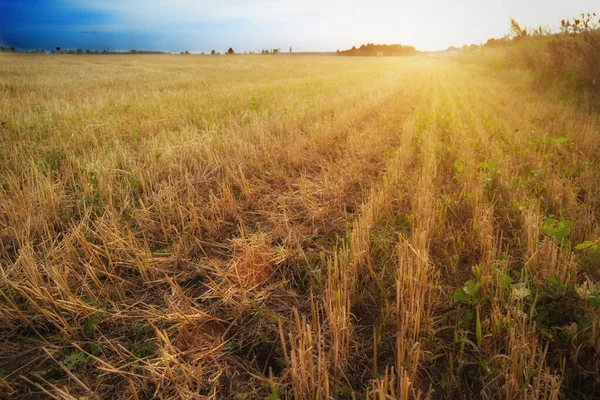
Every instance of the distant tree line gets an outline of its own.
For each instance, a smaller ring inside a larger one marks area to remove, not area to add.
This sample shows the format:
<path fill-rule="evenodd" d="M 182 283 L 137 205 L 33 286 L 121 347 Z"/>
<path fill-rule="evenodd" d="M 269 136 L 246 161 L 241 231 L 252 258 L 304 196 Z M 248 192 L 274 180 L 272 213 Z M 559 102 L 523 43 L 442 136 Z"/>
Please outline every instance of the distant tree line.
<path fill-rule="evenodd" d="M 31 50 L 26 51 L 17 49 L 14 47 L 8 47 L 0 46 L 0 52 L 10 52 L 29 53 L 45 53 L 45 50 L 41 49 L 37 49 Z"/>
<path fill-rule="evenodd" d="M 277 48 L 273 49 L 265 49 L 261 50 L 261 54 L 265 55 L 269 55 L 270 54 L 275 55 L 280 53 L 280 48 Z"/>
<path fill-rule="evenodd" d="M 60 46 L 47 52 L 53 54 L 173 54 L 169 52 L 150 50 L 138 50 L 134 49 L 127 51 L 101 50 L 77 49 L 62 49 Z M 21 50 L 14 47 L 8 47 L 0 46 L 0 52 L 32 53 L 44 54 L 48 51 L 41 49 L 37 50 Z M 218 55 L 222 54 L 231 55 L 237 54 L 231 46 L 230 48 L 221 53 L 215 50 L 210 51 L 210 55 Z M 278 54 L 282 51 L 279 47 L 274 49 L 265 49 L 261 50 L 260 54 Z M 192 54 L 187 50 L 179 52 L 180 55 L 188 55 Z M 253 51 L 245 52 L 243 54 L 257 54 Z M 293 49 L 290 46 L 289 50 L 291 54 Z M 200 54 L 204 55 L 206 53 L 202 52 Z"/>
<path fill-rule="evenodd" d="M 61 47 L 57 47 L 49 51 L 50 54 L 172 54 L 167 52 L 151 50 L 138 50 L 134 49 L 127 51 L 100 50 L 80 49 L 62 49 Z M 24 53 L 43 54 L 47 53 L 46 50 L 41 49 L 27 50 L 16 49 L 15 47 L 8 47 L 0 46 L 0 52 L 9 52 Z"/>
<path fill-rule="evenodd" d="M 353 47 L 351 49 L 342 51 L 338 50 L 336 54 L 343 56 L 414 56 L 417 54 L 417 50 L 412 46 L 405 46 L 400 44 L 386 45 L 368 43 L 360 46 L 359 48 Z"/>
<path fill-rule="evenodd" d="M 472 45 L 464 45 L 460 47 L 451 46 L 446 49 L 446 52 L 451 53 L 465 53 L 473 51 L 480 49 L 481 46 L 474 44 L 470 44 Z M 443 53 L 443 51 L 440 52 Z"/>

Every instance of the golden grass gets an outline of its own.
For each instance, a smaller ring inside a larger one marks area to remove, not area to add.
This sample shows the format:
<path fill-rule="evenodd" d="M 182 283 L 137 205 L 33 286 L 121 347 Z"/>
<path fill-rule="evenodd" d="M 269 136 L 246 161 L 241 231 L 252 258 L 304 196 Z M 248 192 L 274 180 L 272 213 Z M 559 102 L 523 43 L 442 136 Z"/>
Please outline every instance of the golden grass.
<path fill-rule="evenodd" d="M 593 398 L 600 395 L 600 272 L 600 120 L 597 114 L 529 89 L 527 76 L 514 71 L 500 76 L 481 66 L 456 64 L 453 60 L 320 57 L 80 56 L 1 55 L 0 66 L 0 396 L 39 398 L 358 398 L 381 399 L 474 398 L 538 399 Z"/>

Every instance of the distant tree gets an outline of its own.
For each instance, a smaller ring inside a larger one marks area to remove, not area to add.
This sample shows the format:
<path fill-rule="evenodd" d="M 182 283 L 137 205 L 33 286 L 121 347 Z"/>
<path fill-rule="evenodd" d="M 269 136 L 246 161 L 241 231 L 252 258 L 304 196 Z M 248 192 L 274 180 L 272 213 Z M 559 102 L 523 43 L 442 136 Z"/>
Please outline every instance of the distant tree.
<path fill-rule="evenodd" d="M 292 53 L 292 48 L 290 45 L 289 50 L 289 52 Z"/>
<path fill-rule="evenodd" d="M 15 47 L 10 47 L 9 51 L 12 52 L 16 52 L 16 51 Z"/>
<path fill-rule="evenodd" d="M 211 53 L 211 55 L 215 55 L 216 54 L 215 50 L 212 50 Z"/>
<path fill-rule="evenodd" d="M 273 49 L 273 54 L 275 54 L 279 53 L 279 49 Z"/>
<path fill-rule="evenodd" d="M 56 47 L 56 52 L 59 53 L 60 53 L 61 49 L 60 47 Z"/>
<path fill-rule="evenodd" d="M 355 46 L 348 50 L 340 51 L 338 55 L 351 56 L 413 56 L 417 54 L 417 52 L 415 48 L 411 46 L 404 46 L 400 44 L 386 45 L 369 43 L 361 45 L 359 49 Z"/>
<path fill-rule="evenodd" d="M 235 53 L 233 49 L 231 47 L 227 50 L 227 54 L 232 55 Z"/>

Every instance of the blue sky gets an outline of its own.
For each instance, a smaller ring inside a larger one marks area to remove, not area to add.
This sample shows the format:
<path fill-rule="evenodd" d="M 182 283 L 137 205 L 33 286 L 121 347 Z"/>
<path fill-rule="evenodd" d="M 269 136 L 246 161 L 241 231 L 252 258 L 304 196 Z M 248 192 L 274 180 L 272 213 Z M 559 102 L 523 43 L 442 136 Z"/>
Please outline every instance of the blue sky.
<path fill-rule="evenodd" d="M 410 44 L 424 50 L 444 49 L 449 46 L 483 42 L 491 37 L 502 37 L 508 30 L 508 23 L 511 16 L 526 26 L 548 25 L 556 30 L 561 19 L 576 16 L 582 12 L 595 11 L 600 14 L 600 1 L 595 0 L 368 0 L 83 0 L 0 0 L 0 44 L 25 49 L 62 47 L 69 48 L 123 50 L 136 49 L 153 49 L 171 51 L 223 51 L 232 46 L 237 52 L 280 47 L 286 51 L 290 45 L 296 51 L 333 51 L 369 42 Z"/>

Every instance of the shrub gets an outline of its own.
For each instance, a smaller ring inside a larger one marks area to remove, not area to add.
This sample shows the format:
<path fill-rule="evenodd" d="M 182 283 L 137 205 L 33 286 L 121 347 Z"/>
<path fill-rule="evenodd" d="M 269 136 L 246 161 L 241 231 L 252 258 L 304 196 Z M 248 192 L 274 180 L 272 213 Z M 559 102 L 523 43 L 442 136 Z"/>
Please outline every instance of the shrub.
<path fill-rule="evenodd" d="M 580 36 L 569 36 L 563 35 L 557 36 L 548 43 L 547 50 L 551 67 L 550 73 L 553 75 L 547 77 L 562 82 L 566 85 L 583 92 L 588 95 L 593 95 L 597 96 L 597 92 L 600 81 L 600 31 L 589 31 Z"/>
<path fill-rule="evenodd" d="M 514 68 L 530 71 L 536 85 L 546 88 L 555 88 L 562 92 L 584 97 L 594 105 L 600 105 L 600 21 L 595 22 L 596 14 L 582 14 L 580 18 L 561 21 L 561 33 L 551 34 L 548 30 L 541 27 L 534 30 L 532 36 L 513 19 L 511 19 L 510 30 L 510 39 L 491 39 L 482 47 L 487 51 L 474 57 L 462 56 L 463 61 L 483 64 L 494 69 L 509 69 Z"/>

